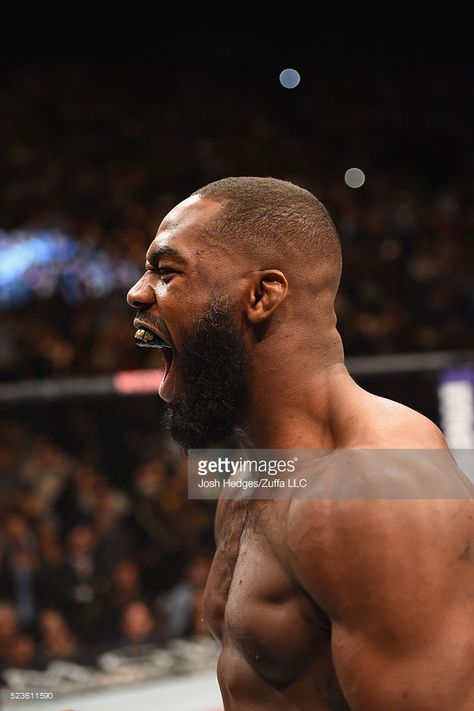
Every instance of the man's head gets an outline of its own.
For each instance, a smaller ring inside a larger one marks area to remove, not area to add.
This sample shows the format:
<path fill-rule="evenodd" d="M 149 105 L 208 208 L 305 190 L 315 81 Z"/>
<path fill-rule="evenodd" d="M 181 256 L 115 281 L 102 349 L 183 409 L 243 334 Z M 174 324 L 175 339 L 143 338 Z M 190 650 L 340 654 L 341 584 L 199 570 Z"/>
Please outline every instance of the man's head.
<path fill-rule="evenodd" d="M 224 440 L 245 417 L 256 378 L 264 378 L 273 367 L 272 358 L 281 354 L 281 345 L 293 341 L 295 349 L 324 337 L 324 331 L 335 327 L 333 306 L 341 271 L 341 252 L 336 230 L 324 207 L 311 193 L 291 183 L 270 178 L 236 177 L 218 181 L 203 187 L 173 209 L 164 219 L 147 253 L 146 273 L 129 292 L 128 302 L 138 310 L 135 322 L 142 344 L 161 346 L 166 363 L 165 376 L 160 387 L 160 396 L 169 403 L 168 422 L 174 438 L 186 448 L 206 446 Z"/>

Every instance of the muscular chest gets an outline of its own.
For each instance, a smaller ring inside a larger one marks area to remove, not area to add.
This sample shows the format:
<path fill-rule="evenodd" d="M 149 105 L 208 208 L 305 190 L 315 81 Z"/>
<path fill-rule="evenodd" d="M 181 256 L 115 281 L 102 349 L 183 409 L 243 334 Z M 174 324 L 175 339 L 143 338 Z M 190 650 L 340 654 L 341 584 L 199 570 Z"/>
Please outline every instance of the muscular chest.
<path fill-rule="evenodd" d="M 318 619 L 314 609 L 287 569 L 281 555 L 284 548 L 284 528 L 279 518 L 281 512 L 269 510 L 266 503 L 259 509 L 260 502 L 252 502 L 251 508 L 229 509 L 225 516 L 218 547 L 207 586 L 205 600 L 206 621 L 214 635 L 223 645 L 237 648 L 247 661 L 262 674 L 275 683 L 299 673 L 306 663 L 323 646 L 329 646 L 329 627 L 322 619 Z"/>

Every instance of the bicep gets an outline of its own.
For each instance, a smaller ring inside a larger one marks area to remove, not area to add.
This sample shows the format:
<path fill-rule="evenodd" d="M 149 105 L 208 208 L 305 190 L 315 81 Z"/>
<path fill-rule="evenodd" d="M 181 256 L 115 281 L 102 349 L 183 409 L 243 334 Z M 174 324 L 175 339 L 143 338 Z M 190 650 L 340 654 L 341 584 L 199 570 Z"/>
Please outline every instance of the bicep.
<path fill-rule="evenodd" d="M 304 586 L 331 619 L 333 660 L 340 684 L 351 709 L 355 711 L 433 711 L 446 708 L 467 711 L 471 704 L 474 653 L 472 624 L 474 597 L 473 563 L 466 551 L 472 551 L 472 502 L 448 501 L 385 501 L 347 502 L 327 504 L 322 549 L 315 543 L 308 516 L 293 541 L 305 554 L 296 553 L 298 577 Z"/>
<path fill-rule="evenodd" d="M 438 711 L 442 709 L 454 709 L 464 711 L 473 708 L 474 694 L 473 678 L 474 674 L 473 664 L 474 652 L 472 640 L 466 633 L 467 620 L 462 615 L 445 615 L 444 621 L 436 620 L 424 634 L 410 630 L 390 630 L 390 624 L 380 625 L 385 630 L 375 635 L 358 625 L 348 625 L 337 623 L 333 625 L 331 646 L 334 665 L 341 688 L 352 711 Z"/>

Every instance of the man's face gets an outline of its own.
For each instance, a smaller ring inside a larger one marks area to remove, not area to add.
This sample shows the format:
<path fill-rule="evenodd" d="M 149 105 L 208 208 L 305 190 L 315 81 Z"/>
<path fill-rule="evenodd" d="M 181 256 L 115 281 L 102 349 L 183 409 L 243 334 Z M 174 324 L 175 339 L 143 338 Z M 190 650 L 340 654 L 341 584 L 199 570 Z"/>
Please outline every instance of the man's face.
<path fill-rule="evenodd" d="M 209 446 L 231 435 L 246 401 L 247 391 L 247 358 L 239 324 L 237 284 L 240 276 L 234 262 L 220 249 L 202 235 L 203 226 L 221 207 L 216 203 L 194 196 L 175 207 L 163 221 L 146 255 L 146 272 L 128 294 L 128 303 L 138 310 L 134 323 L 143 344 L 152 346 L 169 345 L 161 349 L 165 360 L 165 374 L 159 389 L 160 395 L 168 404 L 165 421 L 173 436 L 185 449 Z"/>

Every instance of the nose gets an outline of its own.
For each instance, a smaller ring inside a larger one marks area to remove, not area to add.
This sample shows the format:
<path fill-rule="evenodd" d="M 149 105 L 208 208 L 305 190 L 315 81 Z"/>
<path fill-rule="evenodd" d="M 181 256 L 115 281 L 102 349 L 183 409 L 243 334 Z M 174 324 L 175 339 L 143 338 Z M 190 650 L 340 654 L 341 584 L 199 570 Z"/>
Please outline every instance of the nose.
<path fill-rule="evenodd" d="M 127 303 L 132 307 L 136 309 L 143 309 L 148 307 L 155 302 L 155 294 L 153 289 L 146 279 L 146 274 L 144 274 L 130 289 L 127 295 Z"/>

